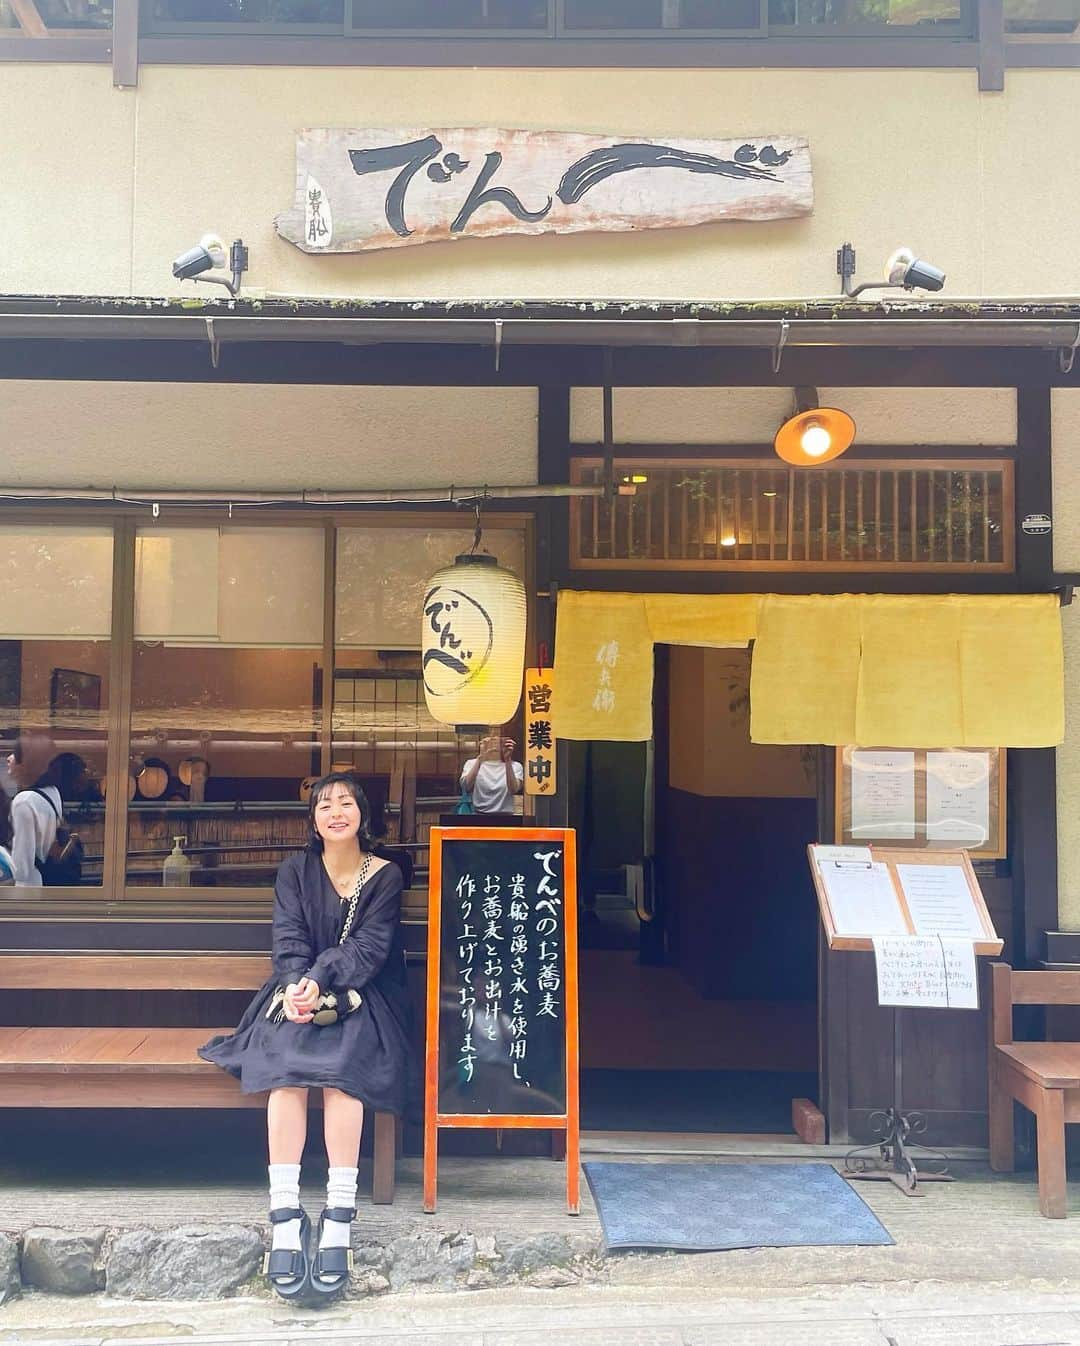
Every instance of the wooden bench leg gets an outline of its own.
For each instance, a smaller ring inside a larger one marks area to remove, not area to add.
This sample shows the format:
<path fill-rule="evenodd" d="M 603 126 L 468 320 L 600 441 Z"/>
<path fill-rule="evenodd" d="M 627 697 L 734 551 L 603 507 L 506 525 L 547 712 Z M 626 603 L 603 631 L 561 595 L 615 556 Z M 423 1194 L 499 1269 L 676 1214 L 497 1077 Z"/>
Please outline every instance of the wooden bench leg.
<path fill-rule="evenodd" d="M 374 1122 L 373 1168 L 373 1204 L 393 1204 L 395 1191 L 397 1135 L 397 1119 L 392 1113 L 376 1112 Z"/>
<path fill-rule="evenodd" d="M 991 1170 L 998 1172 L 1013 1172 L 1015 1165 L 1014 1120 L 1014 1100 L 991 1074 L 989 1097 L 989 1145 Z"/>
<path fill-rule="evenodd" d="M 1049 1218 L 1065 1218 L 1067 1213 L 1064 1102 L 1064 1092 L 1060 1089 L 1045 1089 L 1041 1091 L 1037 1116 L 1037 1151 L 1039 1204 L 1042 1215 Z"/>

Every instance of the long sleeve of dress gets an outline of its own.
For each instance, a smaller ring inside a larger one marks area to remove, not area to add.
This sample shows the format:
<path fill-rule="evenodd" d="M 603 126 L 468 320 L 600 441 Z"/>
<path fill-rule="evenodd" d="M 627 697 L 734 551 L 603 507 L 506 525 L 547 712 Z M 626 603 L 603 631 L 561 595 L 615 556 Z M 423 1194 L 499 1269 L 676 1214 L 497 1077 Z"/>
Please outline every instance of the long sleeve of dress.
<path fill-rule="evenodd" d="M 288 861 L 279 869 L 275 884 L 275 900 L 272 931 L 273 965 L 275 975 L 283 981 L 294 982 L 307 974 L 314 958 L 311 937 L 301 898 L 301 870 Z"/>
<path fill-rule="evenodd" d="M 402 885 L 401 871 L 396 864 L 389 863 L 372 880 L 373 890 L 370 901 L 359 908 L 352 932 L 342 944 L 326 949 L 318 958 L 308 974 L 323 992 L 362 988 L 381 971 L 390 953 L 400 916 Z"/>

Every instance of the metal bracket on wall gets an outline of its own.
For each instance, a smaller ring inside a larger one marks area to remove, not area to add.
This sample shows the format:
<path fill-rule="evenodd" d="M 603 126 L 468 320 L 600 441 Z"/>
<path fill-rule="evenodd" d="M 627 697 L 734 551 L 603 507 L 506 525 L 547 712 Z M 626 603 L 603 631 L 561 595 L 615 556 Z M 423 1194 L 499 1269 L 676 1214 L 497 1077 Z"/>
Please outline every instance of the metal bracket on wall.
<path fill-rule="evenodd" d="M 1075 336 L 1071 346 L 1058 349 L 1057 353 L 1059 369 L 1064 374 L 1071 374 L 1073 367 L 1077 350 L 1080 345 L 1080 322 L 1078 322 Z"/>
<path fill-rule="evenodd" d="M 500 372 L 501 359 L 503 336 L 503 319 L 499 318 L 495 318 L 494 323 L 494 366 L 496 374 Z"/>
<path fill-rule="evenodd" d="M 220 357 L 220 341 L 216 334 L 214 327 L 214 319 L 209 317 L 205 319 L 207 335 L 209 345 L 211 365 L 216 371 L 219 367 Z"/>
<path fill-rule="evenodd" d="M 772 354 L 772 371 L 775 376 L 779 374 L 784 351 L 790 331 L 790 323 L 786 318 L 781 320 L 778 338 Z"/>

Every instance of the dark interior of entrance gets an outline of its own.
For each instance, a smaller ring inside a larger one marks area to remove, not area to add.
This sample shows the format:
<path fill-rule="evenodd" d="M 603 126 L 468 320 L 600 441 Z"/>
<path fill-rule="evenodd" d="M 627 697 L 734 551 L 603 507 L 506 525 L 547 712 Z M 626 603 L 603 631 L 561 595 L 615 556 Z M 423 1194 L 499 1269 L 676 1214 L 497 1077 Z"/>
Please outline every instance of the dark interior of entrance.
<path fill-rule="evenodd" d="M 818 1098 L 817 917 L 804 849 L 817 835 L 817 762 L 814 748 L 755 746 L 749 738 L 749 651 L 658 646 L 652 744 L 593 743 L 573 745 L 570 777 L 570 821 L 580 832 L 582 1125 L 586 1131 L 790 1135 L 792 1098 Z"/>

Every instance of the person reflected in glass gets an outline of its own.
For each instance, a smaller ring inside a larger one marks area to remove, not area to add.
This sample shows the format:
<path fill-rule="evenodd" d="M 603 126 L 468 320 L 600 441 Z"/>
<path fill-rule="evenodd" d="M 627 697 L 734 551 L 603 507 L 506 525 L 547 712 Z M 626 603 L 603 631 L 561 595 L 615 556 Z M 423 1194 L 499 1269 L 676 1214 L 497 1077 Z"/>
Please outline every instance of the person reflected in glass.
<path fill-rule="evenodd" d="M 467 760 L 462 767 L 460 781 L 463 791 L 470 796 L 473 810 L 478 813 L 509 813 L 514 811 L 514 796 L 523 793 L 524 771 L 522 764 L 514 759 L 515 740 L 503 736 L 499 728 L 495 727 L 480 741 L 478 755 Z"/>
<path fill-rule="evenodd" d="M 12 834 L 10 799 L 6 791 L 0 789 L 0 886 L 9 886 L 14 884 L 14 862 L 11 854 Z"/>
<path fill-rule="evenodd" d="M 273 974 L 256 995 L 233 1035 L 214 1038 L 199 1053 L 239 1079 L 244 1093 L 270 1091 L 267 1112 L 272 1240 L 265 1271 L 276 1293 L 289 1301 L 325 1301 L 345 1288 L 350 1268 L 351 1222 L 355 1216 L 358 1154 L 366 1108 L 402 1116 L 406 1103 L 410 1057 L 411 1010 L 400 921 L 402 874 L 396 863 L 376 854 L 368 800 L 352 774 L 332 773 L 315 782 L 309 798 L 310 840 L 305 853 L 285 859 L 276 876 L 273 928 Z M 300 1164 L 306 1138 L 309 1090 L 322 1088 L 324 1137 L 329 1167 L 326 1202 L 311 1254 L 309 1219 L 299 1204 Z"/>
<path fill-rule="evenodd" d="M 16 885 L 38 888 L 43 885 L 46 862 L 55 842 L 64 807 L 58 771 L 55 766 L 52 750 L 54 745 L 48 734 L 31 731 L 20 734 L 8 761 L 8 770 L 18 789 L 11 801 L 12 844 L 11 849 Z"/>

